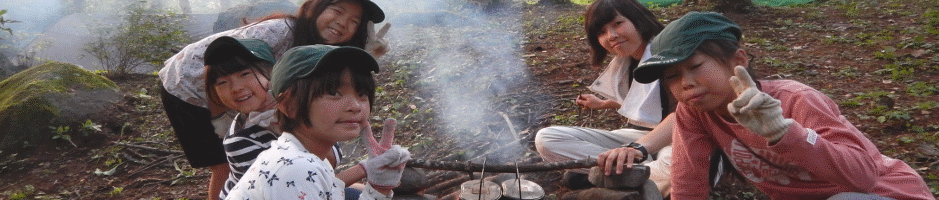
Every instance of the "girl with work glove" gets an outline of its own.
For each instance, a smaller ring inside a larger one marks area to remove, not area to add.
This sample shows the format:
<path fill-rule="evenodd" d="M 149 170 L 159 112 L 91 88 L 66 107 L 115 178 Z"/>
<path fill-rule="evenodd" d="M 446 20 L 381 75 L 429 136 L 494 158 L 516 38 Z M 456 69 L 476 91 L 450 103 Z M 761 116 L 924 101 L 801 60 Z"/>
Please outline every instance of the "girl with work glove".
<path fill-rule="evenodd" d="M 669 24 L 651 43 L 652 58 L 642 62 L 634 72 L 640 82 L 649 82 L 660 78 L 679 102 L 675 113 L 676 121 L 673 140 L 672 187 L 671 199 L 707 199 L 711 185 L 708 181 L 709 157 L 714 150 L 725 151 L 734 170 L 772 199 L 934 199 L 922 178 L 912 168 L 902 161 L 884 156 L 869 139 L 842 116 L 836 104 L 824 94 L 804 84 L 790 80 L 767 80 L 755 81 L 745 67 L 749 65 L 747 53 L 739 47 L 742 30 L 732 21 L 717 13 L 692 12 Z"/>
<path fill-rule="evenodd" d="M 160 90 L 163 107 L 189 163 L 194 168 L 207 168 L 211 170 L 211 176 L 208 185 L 208 199 L 216 199 L 229 173 L 229 167 L 223 145 L 223 138 L 228 132 L 234 113 L 208 100 L 205 82 L 205 67 L 208 63 L 207 46 L 216 39 L 225 36 L 244 39 L 257 39 L 269 44 L 273 59 L 280 59 L 284 52 L 292 47 L 319 44 L 324 44 L 364 48 L 371 33 L 367 34 L 366 22 L 382 22 L 385 18 L 384 12 L 373 2 L 369 0 L 305 0 L 294 15 L 276 13 L 240 27 L 210 35 L 186 46 L 179 52 L 165 61 L 165 66 L 158 72 L 162 84 Z"/>
<path fill-rule="evenodd" d="M 345 199 L 346 194 L 345 185 L 363 172 L 369 180 L 357 199 L 390 199 L 393 195 L 392 189 L 399 184 L 404 165 L 411 156 L 407 150 L 392 144 L 394 120 L 386 122 L 381 142 L 376 142 L 371 133 L 368 120 L 374 99 L 376 85 L 372 74 L 378 71 L 378 65 L 374 58 L 365 51 L 355 47 L 344 47 L 325 45 L 313 45 L 292 48 L 276 63 L 271 74 L 271 93 L 276 98 L 277 122 L 283 132 L 270 148 L 260 153 L 255 161 L 230 192 L 225 199 Z M 337 174 L 326 158 L 333 152 L 332 147 L 339 142 L 351 140 L 361 136 L 365 140 L 369 151 L 369 158 L 350 170 Z"/>

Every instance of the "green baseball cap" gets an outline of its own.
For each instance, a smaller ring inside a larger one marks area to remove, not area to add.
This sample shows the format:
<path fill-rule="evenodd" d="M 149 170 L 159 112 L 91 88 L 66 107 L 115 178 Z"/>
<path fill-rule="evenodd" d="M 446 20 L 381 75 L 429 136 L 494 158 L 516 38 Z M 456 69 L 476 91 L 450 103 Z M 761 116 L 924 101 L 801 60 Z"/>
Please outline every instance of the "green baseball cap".
<path fill-rule="evenodd" d="M 270 47 L 266 42 L 256 39 L 238 39 L 227 36 L 222 36 L 212 41 L 205 50 L 204 64 L 209 65 L 213 65 L 219 63 L 237 56 L 243 58 L 247 61 L 252 62 L 264 61 L 272 64 L 276 62 Z"/>
<path fill-rule="evenodd" d="M 667 25 L 651 42 L 650 52 L 652 56 L 648 59 L 640 63 L 634 71 L 634 75 L 636 80 L 641 83 L 650 83 L 660 78 L 666 67 L 679 63 L 689 58 L 703 41 L 715 39 L 722 40 L 739 41 L 741 37 L 742 31 L 738 25 L 729 19 L 718 13 L 712 12 L 690 12 L 679 19 Z"/>
<path fill-rule="evenodd" d="M 271 91 L 273 96 L 276 97 L 285 90 L 297 80 L 331 68 L 339 68 L 347 66 L 355 72 L 364 72 L 366 73 L 379 71 L 378 63 L 372 56 L 360 48 L 348 46 L 343 47 L 328 45 L 310 45 L 306 46 L 300 46 L 289 49 L 284 54 L 274 65 L 271 75 Z"/>

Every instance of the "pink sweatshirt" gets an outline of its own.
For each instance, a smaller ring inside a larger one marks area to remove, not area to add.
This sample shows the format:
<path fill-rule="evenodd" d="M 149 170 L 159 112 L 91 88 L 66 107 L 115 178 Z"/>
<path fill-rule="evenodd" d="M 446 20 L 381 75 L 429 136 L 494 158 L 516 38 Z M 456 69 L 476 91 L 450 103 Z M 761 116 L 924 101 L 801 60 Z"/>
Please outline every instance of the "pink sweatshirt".
<path fill-rule="evenodd" d="M 783 116 L 795 120 L 786 133 L 775 145 L 769 145 L 765 139 L 749 131 L 739 124 L 726 121 L 713 112 L 704 112 L 693 110 L 680 103 L 676 110 L 677 122 L 673 133 L 672 190 L 672 199 L 707 199 L 710 188 L 708 181 L 709 158 L 715 147 L 725 152 L 736 170 L 759 189 L 773 199 L 824 199 L 842 192 L 870 193 L 897 199 L 934 199 L 922 178 L 912 168 L 902 161 L 882 155 L 872 142 L 842 116 L 836 104 L 826 96 L 814 89 L 798 82 L 789 80 L 761 81 L 764 92 L 781 101 Z"/>

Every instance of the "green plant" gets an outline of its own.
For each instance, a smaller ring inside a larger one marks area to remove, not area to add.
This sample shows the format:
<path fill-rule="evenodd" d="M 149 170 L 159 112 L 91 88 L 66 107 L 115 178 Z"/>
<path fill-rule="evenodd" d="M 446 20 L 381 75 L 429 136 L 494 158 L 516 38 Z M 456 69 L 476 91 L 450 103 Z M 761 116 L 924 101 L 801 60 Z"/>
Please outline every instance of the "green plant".
<path fill-rule="evenodd" d="M 18 23 L 19 21 L 12 20 L 6 19 L 2 16 L 8 11 L 6 10 L 0 10 L 0 30 L 5 31 L 6 31 L 11 35 L 13 35 L 12 29 L 4 27 L 7 23 Z"/>
<path fill-rule="evenodd" d="M 130 6 L 123 20 L 122 24 L 115 28 L 102 28 L 97 30 L 100 36 L 95 41 L 85 44 L 84 51 L 97 59 L 102 66 L 109 74 L 119 76 L 134 72 L 139 67 L 148 63 L 157 66 L 162 66 L 162 62 L 173 54 L 169 49 L 188 43 L 189 38 L 185 33 L 180 22 L 183 17 L 169 11 L 160 12 L 145 9 L 140 3 Z"/>
<path fill-rule="evenodd" d="M 109 193 L 110 196 L 114 196 L 118 195 L 123 191 L 123 187 L 114 187 Z"/>
<path fill-rule="evenodd" d="M 907 93 L 913 96 L 920 97 L 925 97 L 937 94 L 939 94 L 939 87 L 936 86 L 936 83 L 917 82 L 913 82 L 915 83 L 910 84 L 907 89 Z"/>
<path fill-rule="evenodd" d="M 35 192 L 35 187 L 31 185 L 27 185 L 25 186 L 24 186 L 23 190 L 13 191 L 5 191 L 4 193 L 7 197 L 8 199 L 13 200 L 25 199 L 29 196 L 34 194 Z"/>
<path fill-rule="evenodd" d="M 101 132 L 101 125 L 99 125 L 93 122 L 89 119 L 87 119 L 81 126 L 81 133 L 82 131 L 86 137 L 89 133 Z"/>
<path fill-rule="evenodd" d="M 853 78 L 857 78 L 860 74 L 859 70 L 857 68 L 853 67 L 846 67 L 841 69 L 833 75 L 848 77 Z"/>
<path fill-rule="evenodd" d="M 931 109 L 939 107 L 939 102 L 929 101 L 925 102 L 919 102 L 914 105 L 914 107 L 920 110 L 926 111 L 927 110 L 931 110 Z"/>
<path fill-rule="evenodd" d="M 71 144 L 75 147 L 77 147 L 77 145 L 71 140 L 71 136 L 69 133 L 69 126 L 61 126 L 55 127 L 51 126 L 48 128 L 52 129 L 52 130 L 55 135 L 51 138 L 54 139 L 60 139 L 68 141 Z"/>

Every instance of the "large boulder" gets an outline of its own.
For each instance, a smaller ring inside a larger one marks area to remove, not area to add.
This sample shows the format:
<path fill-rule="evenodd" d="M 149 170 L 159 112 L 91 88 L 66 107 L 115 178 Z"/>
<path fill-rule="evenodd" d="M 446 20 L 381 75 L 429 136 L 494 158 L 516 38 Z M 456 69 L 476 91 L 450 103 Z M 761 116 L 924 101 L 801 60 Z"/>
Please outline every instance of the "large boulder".
<path fill-rule="evenodd" d="M 78 123 L 109 107 L 119 100 L 121 96 L 116 89 L 116 84 L 106 78 L 71 64 L 55 62 L 48 62 L 20 72 L 0 82 L 0 150 L 5 154 L 22 152 L 24 147 L 33 146 L 49 143 L 54 135 L 53 131 L 49 128 Z"/>
<path fill-rule="evenodd" d="M 296 15 L 299 8 L 297 5 L 286 0 L 275 0 L 271 1 L 264 1 L 251 3 L 234 7 L 218 14 L 218 18 L 213 27 L 213 32 L 219 32 L 239 27 L 245 25 L 245 22 L 251 23 L 271 14 L 278 13 L 293 15 Z"/>

